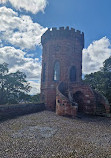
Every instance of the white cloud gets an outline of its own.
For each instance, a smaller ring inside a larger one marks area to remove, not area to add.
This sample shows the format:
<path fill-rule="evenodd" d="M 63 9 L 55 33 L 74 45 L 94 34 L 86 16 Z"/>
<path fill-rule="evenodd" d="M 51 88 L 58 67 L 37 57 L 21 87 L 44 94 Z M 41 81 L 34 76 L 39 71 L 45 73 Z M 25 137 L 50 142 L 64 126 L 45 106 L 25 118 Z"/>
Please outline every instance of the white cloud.
<path fill-rule="evenodd" d="M 9 1 L 12 5 L 14 7 L 18 10 L 20 10 L 24 9 L 24 10 L 32 12 L 34 14 L 38 13 L 40 11 L 44 12 L 44 10 L 47 4 L 47 0 L 0 0 L 0 3 L 5 3 Z"/>
<path fill-rule="evenodd" d="M 34 54 L 26 54 L 26 57 L 30 57 L 33 58 L 34 56 Z"/>
<path fill-rule="evenodd" d="M 35 46 L 39 45 L 41 40 L 41 36 L 46 30 L 46 28 L 44 28 L 37 23 L 33 23 L 33 22 L 30 16 L 23 16 L 19 17 L 17 12 L 15 12 L 11 9 L 5 7 L 1 7 L 0 10 L 0 36 L 1 40 L 5 41 L 7 44 L 7 42 L 22 49 L 34 49 L 35 47 Z"/>
<path fill-rule="evenodd" d="M 14 47 L 5 46 L 7 47 L 0 48 L 0 63 L 1 63 L 5 62 L 9 64 L 9 68 L 10 72 L 15 72 L 19 70 L 20 71 L 25 72 L 25 73 L 27 76 L 28 80 L 39 80 L 40 82 L 41 68 L 41 64 L 38 59 L 39 58 L 32 59 L 34 58 L 28 58 L 30 57 L 26 58 L 25 55 L 26 53 L 19 49 L 15 49 Z"/>
<path fill-rule="evenodd" d="M 40 82 L 30 81 L 29 80 L 30 85 L 32 88 L 30 92 L 28 93 L 31 95 L 37 95 L 35 94 L 40 93 Z"/>
<path fill-rule="evenodd" d="M 23 72 L 27 75 L 27 79 L 29 82 L 32 88 L 29 94 L 36 94 L 40 92 L 40 84 L 41 68 L 41 64 L 38 59 L 39 58 L 32 59 L 34 58 L 25 57 L 26 53 L 19 49 L 15 49 L 14 47 L 7 47 L 9 46 L 1 48 L 0 49 L 0 63 L 1 63 L 5 62 L 9 64 L 9 72 L 12 73 L 18 71 L 18 70 Z"/>
<path fill-rule="evenodd" d="M 28 57 L 24 57 L 28 55 L 27 54 L 21 50 L 19 49 L 15 49 L 14 47 L 6 46 L 1 48 L 0 49 L 0 63 L 1 65 L 4 61 L 5 62 L 9 64 L 9 73 L 12 73 L 18 71 L 18 70 L 24 72 L 26 74 L 28 82 L 29 82 L 31 87 L 32 87 L 30 92 L 29 93 L 30 95 L 34 95 L 35 94 L 40 93 L 40 86 L 41 70 L 41 63 L 40 63 L 38 58 L 32 59 L 34 58 Z"/>
<path fill-rule="evenodd" d="M 111 53 L 111 45 L 109 39 L 105 37 L 102 38 L 102 39 L 95 41 L 91 44 L 89 46 L 87 49 L 83 49 L 83 74 L 89 74 L 100 70 L 100 69 L 103 65 L 103 63 L 106 59 L 110 57 Z"/>

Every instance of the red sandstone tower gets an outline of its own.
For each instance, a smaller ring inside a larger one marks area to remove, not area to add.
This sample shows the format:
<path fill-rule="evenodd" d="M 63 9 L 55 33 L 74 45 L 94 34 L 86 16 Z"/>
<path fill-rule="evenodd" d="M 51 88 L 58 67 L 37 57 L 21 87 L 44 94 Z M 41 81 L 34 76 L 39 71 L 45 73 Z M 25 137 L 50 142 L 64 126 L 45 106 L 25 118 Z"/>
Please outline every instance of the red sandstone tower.
<path fill-rule="evenodd" d="M 55 110 L 56 109 L 57 114 L 64 115 L 72 115 L 72 116 L 76 115 L 75 112 L 75 105 L 73 108 L 73 101 L 78 103 L 79 109 L 79 110 L 87 113 L 91 113 L 95 114 L 97 107 L 97 102 L 101 100 L 96 93 L 97 92 L 94 93 L 92 89 L 89 86 L 83 85 L 81 81 L 82 77 L 82 50 L 84 46 L 84 34 L 79 31 L 75 31 L 75 29 L 67 27 L 67 28 L 62 27 L 58 29 L 56 28 L 48 29 L 43 35 L 41 39 L 42 47 L 43 45 L 42 64 L 41 85 L 41 98 L 42 100 L 45 104 L 47 109 L 51 110 Z M 109 111 L 109 105 L 108 107 L 106 103 L 103 98 L 103 104 L 107 111 Z M 67 83 L 67 86 L 65 86 L 60 83 Z M 71 98 L 72 95 L 72 100 Z"/>
<path fill-rule="evenodd" d="M 74 29 L 69 30 L 69 27 L 66 28 L 62 27 L 58 30 L 56 28 L 52 28 L 52 30 L 48 29 L 42 37 L 43 52 L 42 63 L 42 67 L 41 86 L 42 100 L 44 100 L 46 107 L 52 110 L 54 110 L 56 101 L 56 87 L 61 81 L 70 82 L 81 82 L 82 72 L 82 50 L 84 46 L 84 34 L 79 31 L 75 31 Z"/>

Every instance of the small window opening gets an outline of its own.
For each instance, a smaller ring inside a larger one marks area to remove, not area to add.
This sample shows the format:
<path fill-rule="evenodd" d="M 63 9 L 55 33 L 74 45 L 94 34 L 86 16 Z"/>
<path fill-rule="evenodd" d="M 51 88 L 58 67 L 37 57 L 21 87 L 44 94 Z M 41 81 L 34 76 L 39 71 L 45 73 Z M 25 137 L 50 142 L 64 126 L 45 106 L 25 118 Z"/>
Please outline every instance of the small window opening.
<path fill-rule="evenodd" d="M 43 69 L 43 82 L 45 82 L 45 79 L 46 75 L 45 77 L 46 71 L 46 64 L 44 62 Z"/>
<path fill-rule="evenodd" d="M 60 63 L 57 61 L 55 64 L 54 69 L 54 73 L 53 80 L 55 81 L 59 81 L 60 79 Z"/>
<path fill-rule="evenodd" d="M 71 82 L 75 82 L 76 80 L 76 70 L 75 66 L 72 66 L 70 70 L 70 80 Z"/>

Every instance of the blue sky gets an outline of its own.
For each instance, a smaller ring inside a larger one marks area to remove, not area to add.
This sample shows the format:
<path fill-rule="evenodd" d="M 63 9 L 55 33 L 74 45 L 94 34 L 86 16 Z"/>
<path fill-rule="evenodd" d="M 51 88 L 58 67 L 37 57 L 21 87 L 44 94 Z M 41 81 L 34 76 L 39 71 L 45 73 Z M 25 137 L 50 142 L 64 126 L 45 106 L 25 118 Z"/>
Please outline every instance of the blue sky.
<path fill-rule="evenodd" d="M 73 27 L 82 31 L 85 33 L 85 47 L 89 47 L 88 46 L 93 40 L 97 40 L 105 36 L 107 36 L 109 39 L 111 36 L 111 23 L 110 19 L 111 11 L 111 1 L 109 0 L 83 0 L 48 0 L 49 4 L 47 6 L 45 10 L 45 14 L 40 13 L 36 15 L 38 16 L 33 16 L 35 21 L 39 22 L 42 26 L 47 27 L 58 26 L 56 27 L 63 26 L 68 26 Z"/>
<path fill-rule="evenodd" d="M 49 0 L 0 0 L 0 25 L 1 23 L 0 30 L 0 63 L 7 62 L 9 65 L 10 72 L 14 72 L 18 70 L 25 72 L 27 74 L 28 80 L 33 88 L 32 89 L 31 94 L 35 94 L 39 92 L 40 84 L 41 62 L 41 58 L 42 52 L 40 43 L 40 39 L 42 35 L 46 30 L 47 28 L 56 27 L 67 26 L 75 28 L 75 29 L 83 31 L 85 35 L 85 47 L 83 51 L 83 74 L 88 74 L 92 72 L 98 71 L 102 65 L 103 61 L 108 58 L 111 54 L 111 22 L 110 18 L 111 12 L 111 1 L 109 0 Z"/>

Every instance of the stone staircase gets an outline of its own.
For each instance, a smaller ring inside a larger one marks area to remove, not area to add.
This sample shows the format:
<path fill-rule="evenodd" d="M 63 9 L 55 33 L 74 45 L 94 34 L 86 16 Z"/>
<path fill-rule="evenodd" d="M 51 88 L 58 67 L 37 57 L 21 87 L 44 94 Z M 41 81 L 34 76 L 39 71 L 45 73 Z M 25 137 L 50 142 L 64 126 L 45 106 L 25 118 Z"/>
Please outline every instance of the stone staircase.
<path fill-rule="evenodd" d="M 59 115 L 66 116 L 70 116 L 75 117 L 77 114 L 77 110 L 78 106 L 77 108 L 77 103 L 73 102 L 73 98 L 69 97 L 69 95 L 68 84 L 67 84 L 63 82 L 61 82 L 57 88 L 56 101 L 56 113 Z"/>
<path fill-rule="evenodd" d="M 56 113 L 59 115 L 67 116 L 71 116 L 73 117 L 77 116 L 78 112 L 78 111 L 82 113 L 98 115 L 105 116 L 110 113 L 110 107 L 106 98 L 97 92 L 92 90 L 89 86 L 78 83 L 74 84 L 70 84 L 63 82 L 62 82 L 57 86 L 56 95 Z M 81 92 L 83 95 L 83 103 L 81 102 L 80 101 L 81 98 L 78 97 L 78 101 L 74 99 L 74 94 L 76 94 L 76 92 Z M 83 111 L 79 111 L 80 108 L 81 110 L 81 104 L 83 104 Z"/>

